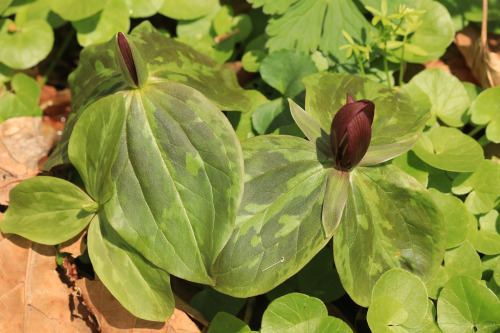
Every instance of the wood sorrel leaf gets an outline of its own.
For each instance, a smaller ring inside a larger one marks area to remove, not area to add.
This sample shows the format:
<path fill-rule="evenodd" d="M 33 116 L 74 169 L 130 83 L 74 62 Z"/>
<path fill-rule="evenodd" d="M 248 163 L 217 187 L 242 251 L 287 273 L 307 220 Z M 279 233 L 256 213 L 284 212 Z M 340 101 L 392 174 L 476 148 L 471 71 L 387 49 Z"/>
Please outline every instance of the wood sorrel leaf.
<path fill-rule="evenodd" d="M 2 232 L 18 234 L 35 242 L 50 245 L 59 244 L 73 237 L 82 231 L 92 219 L 99 206 L 86 194 L 81 189 L 69 182 L 55 177 L 36 177 L 25 180 L 10 191 L 10 205 L 2 220 L 1 227 Z"/>
<path fill-rule="evenodd" d="M 94 0 L 83 1 L 75 0 L 54 0 L 52 3 L 52 10 L 59 15 L 64 19 L 68 21 L 77 21 L 88 17 L 95 14 L 103 9 L 108 1 Z"/>
<path fill-rule="evenodd" d="M 447 127 L 435 127 L 423 134 L 412 149 L 419 158 L 433 167 L 444 170 L 459 172 L 470 172 L 476 170 L 484 159 L 483 149 L 476 140 L 464 134 L 458 129 Z"/>
<path fill-rule="evenodd" d="M 137 252 L 117 234 L 109 224 L 104 213 L 100 212 L 97 218 L 91 223 L 88 234 L 88 250 L 93 267 L 98 276 L 114 297 L 129 311 L 135 316 L 146 320 L 157 321 L 166 321 L 172 314 L 175 307 L 173 295 L 170 285 L 170 277 L 168 273 L 153 265 Z"/>
<path fill-rule="evenodd" d="M 125 0 L 129 11 L 132 18 L 144 17 L 148 17 L 152 16 L 157 13 L 158 9 L 162 6 L 164 0 Z"/>
<path fill-rule="evenodd" d="M 472 115 L 471 120 L 476 124 L 483 125 L 487 125 L 486 130 L 486 136 L 491 142 L 500 143 L 500 87 L 492 87 L 482 92 L 472 103 L 470 110 Z"/>
<path fill-rule="evenodd" d="M 217 278 L 216 290 L 238 297 L 247 297 L 267 292 L 300 270 L 327 242 L 329 238 L 324 236 L 321 221 L 321 213 L 328 169 L 319 161 L 316 149 L 307 141 L 296 137 L 270 135 L 255 137 L 241 142 L 245 160 L 245 189 L 242 201 L 237 214 L 236 228 L 217 260 L 213 268 Z"/>
<path fill-rule="evenodd" d="M 121 237 L 155 265 L 184 279 L 207 284 L 214 284 L 215 277 L 211 270 L 215 258 L 229 238 L 233 229 L 235 217 L 243 190 L 243 158 L 239 142 L 229 122 L 218 108 L 199 92 L 192 88 L 178 83 L 156 82 L 123 94 L 126 108 L 126 123 L 122 135 L 117 157 L 112 170 L 115 195 L 104 206 L 109 222 Z"/>
<path fill-rule="evenodd" d="M 234 72 L 226 66 L 216 63 L 208 57 L 195 51 L 187 45 L 177 42 L 154 29 L 150 23 L 145 21 L 134 29 L 131 34 L 127 36 L 128 40 L 134 44 L 147 66 L 150 80 L 158 80 L 172 82 L 179 82 L 195 88 L 224 110 L 239 110 L 245 112 L 252 110 L 255 106 L 265 101 L 265 97 L 256 91 L 243 90 L 238 84 Z M 56 165 L 70 162 L 67 153 L 68 142 L 75 124 L 84 108 L 102 97 L 127 89 L 127 85 L 123 80 L 115 60 L 115 42 L 111 41 L 105 44 L 91 45 L 82 51 L 79 65 L 69 78 L 72 95 L 72 112 L 68 118 L 60 142 L 43 167 L 46 171 Z"/>
<path fill-rule="evenodd" d="M 163 15 L 179 20 L 190 20 L 198 18 L 203 16 L 209 13 L 218 6 L 218 2 L 215 0 L 178 0 L 174 2 L 170 1 L 164 1 L 159 11 Z"/>
<path fill-rule="evenodd" d="M 344 288 L 355 302 L 363 306 L 370 305 L 373 285 L 384 272 L 392 268 L 403 268 L 418 276 L 425 282 L 435 275 L 443 258 L 445 247 L 445 233 L 443 217 L 425 188 L 415 179 L 391 165 L 374 167 L 358 167 L 351 171 L 351 189 L 341 223 L 334 236 L 334 253 L 335 263 Z"/>
<path fill-rule="evenodd" d="M 213 319 L 210 324 L 210 326 L 207 333 L 224 333 L 229 332 L 240 333 L 251 332 L 250 327 L 244 322 L 240 319 L 232 315 L 225 312 L 219 312 Z"/>
<path fill-rule="evenodd" d="M 344 74 L 320 73 L 306 77 L 303 81 L 306 86 L 306 111 L 320 126 L 329 136 L 332 120 L 335 114 L 346 102 L 346 94 L 349 93 L 356 100 L 365 99 L 373 101 L 375 105 L 375 115 L 372 126 L 372 137 L 370 145 L 366 154 L 359 165 L 374 165 L 391 159 L 403 153 L 411 148 L 422 131 L 429 116 L 428 111 L 422 108 L 414 109 L 412 99 L 404 92 L 395 92 L 384 85 L 356 76 Z"/>
<path fill-rule="evenodd" d="M 125 119 L 126 110 L 123 95 L 117 94 L 99 100 L 84 110 L 78 122 L 75 126 L 69 143 L 68 152 L 70 159 L 84 181 L 85 187 L 90 196 L 100 204 L 105 203 L 111 196 L 113 192 L 113 187 L 111 175 L 111 167 L 117 155 Z"/>
<path fill-rule="evenodd" d="M 0 99 L 0 122 L 10 118 L 28 116 L 40 116 L 43 114 L 41 109 L 38 104 L 41 89 L 36 80 L 23 73 L 17 73 L 12 77 L 11 85 L 12 91 L 4 95 Z"/>
<path fill-rule="evenodd" d="M 367 316 L 368 322 L 373 331 L 378 326 L 403 326 L 413 328 L 418 327 L 421 323 L 428 310 L 428 302 L 427 291 L 424 284 L 418 277 L 407 271 L 402 269 L 391 269 L 382 275 L 373 287 L 372 298 L 374 303 L 370 306 Z M 407 314 L 403 320 L 399 320 L 395 322 L 385 322 L 376 316 L 373 316 L 373 312 L 381 312 L 383 308 L 389 313 L 404 310 Z M 384 302 L 377 302 L 378 297 L 389 297 L 398 303 L 400 307 L 390 307 Z M 381 306 L 382 309 L 376 309 Z"/>
<path fill-rule="evenodd" d="M 500 233 L 498 230 L 498 225 L 500 225 L 500 217 L 497 210 L 492 210 L 491 212 L 479 218 L 479 230 L 477 223 L 469 225 L 468 240 L 478 252 L 489 255 L 498 254 L 500 253 Z"/>
<path fill-rule="evenodd" d="M 467 91 L 461 82 L 454 76 L 450 73 L 440 69 L 427 69 L 414 76 L 408 84 L 404 85 L 402 89 L 408 93 L 418 103 L 424 103 L 430 106 L 431 117 L 426 125 L 432 125 L 436 123 L 436 119 L 438 118 L 448 125 L 455 127 L 462 127 L 468 120 L 467 112 L 470 102 Z"/>
<path fill-rule="evenodd" d="M 494 332 L 500 328 L 500 323 L 497 318 L 500 318 L 500 301 L 495 294 L 478 280 L 467 276 L 457 276 L 447 282 L 439 296 L 437 306 L 437 315 L 439 326 L 445 333 L 452 332 L 490 332 Z"/>
<path fill-rule="evenodd" d="M 291 332 L 321 332 L 344 333 L 352 332 L 348 325 L 338 318 L 329 317 L 326 307 L 319 299 L 302 294 L 296 293 L 291 293 L 274 300 L 268 307 L 264 313 L 262 318 L 261 333 L 268 333 Z"/>

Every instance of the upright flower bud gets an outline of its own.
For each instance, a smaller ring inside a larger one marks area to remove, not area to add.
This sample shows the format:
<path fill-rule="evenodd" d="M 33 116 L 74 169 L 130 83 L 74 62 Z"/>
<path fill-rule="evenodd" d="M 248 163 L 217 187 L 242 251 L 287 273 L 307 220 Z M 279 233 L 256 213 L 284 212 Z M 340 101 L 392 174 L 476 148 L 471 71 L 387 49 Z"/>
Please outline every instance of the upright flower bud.
<path fill-rule="evenodd" d="M 337 113 L 333 119 L 331 126 L 331 130 L 330 139 L 332 151 L 338 168 L 345 170 L 349 170 L 360 162 L 367 150 L 369 146 L 371 138 L 371 126 L 373 121 L 375 105 L 372 101 L 366 100 L 355 101 L 351 95 L 347 94 L 347 103 Z"/>
<path fill-rule="evenodd" d="M 137 88 L 143 85 L 147 80 L 148 76 L 148 72 L 146 64 L 140 55 L 134 44 L 129 41 L 123 33 L 119 32 L 116 37 L 115 44 L 115 57 L 125 82 L 131 87 Z"/>

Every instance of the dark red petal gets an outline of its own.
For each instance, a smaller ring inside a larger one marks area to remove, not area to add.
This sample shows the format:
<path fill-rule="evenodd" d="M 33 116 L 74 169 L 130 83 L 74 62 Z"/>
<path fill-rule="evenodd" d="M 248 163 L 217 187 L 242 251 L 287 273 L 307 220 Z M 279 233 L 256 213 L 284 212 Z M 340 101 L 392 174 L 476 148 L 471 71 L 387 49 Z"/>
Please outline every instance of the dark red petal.
<path fill-rule="evenodd" d="M 363 112 L 361 112 L 350 122 L 347 128 L 348 136 L 349 139 L 348 144 L 347 152 L 349 163 L 349 168 L 351 168 L 358 164 L 366 153 L 368 149 L 371 139 L 371 122 L 367 115 Z"/>
<path fill-rule="evenodd" d="M 136 69 L 135 64 L 130 47 L 130 46 L 126 38 L 123 33 L 119 32 L 117 37 L 118 39 L 118 45 L 122 56 L 127 67 L 129 73 L 135 85 L 138 85 L 138 77 Z"/>

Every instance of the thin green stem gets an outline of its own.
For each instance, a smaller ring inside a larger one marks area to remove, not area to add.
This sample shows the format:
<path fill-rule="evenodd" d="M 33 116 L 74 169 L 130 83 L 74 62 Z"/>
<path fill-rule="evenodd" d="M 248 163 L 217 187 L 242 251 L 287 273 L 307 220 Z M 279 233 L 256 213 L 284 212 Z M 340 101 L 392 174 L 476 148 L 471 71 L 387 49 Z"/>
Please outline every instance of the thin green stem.
<path fill-rule="evenodd" d="M 70 41 L 71 41 L 75 34 L 75 29 L 71 27 L 71 30 L 66 36 L 64 40 L 54 58 L 47 69 L 40 83 L 40 86 L 44 86 L 47 81 L 55 67 L 57 63 L 64 53 L 69 45 Z"/>
<path fill-rule="evenodd" d="M 384 70 L 386 74 L 387 82 L 389 89 L 391 89 L 392 88 L 389 71 L 388 69 L 387 52 L 387 40 L 385 40 L 384 45 L 383 56 L 384 66 Z"/>
<path fill-rule="evenodd" d="M 400 69 L 399 74 L 399 86 L 402 86 L 403 82 L 404 83 L 403 79 L 405 68 L 405 66 L 406 62 L 404 61 L 405 45 L 407 38 L 407 34 L 405 33 L 403 40 L 402 50 L 401 55 Z"/>
<path fill-rule="evenodd" d="M 359 56 L 355 52 L 354 55 L 357 61 L 360 68 L 361 74 L 363 78 L 365 77 L 365 73 L 363 64 Z"/>
<path fill-rule="evenodd" d="M 243 321 L 249 326 L 252 318 L 254 306 L 255 306 L 256 298 L 254 297 L 250 297 L 247 302 Z"/>
<path fill-rule="evenodd" d="M 485 125 L 481 125 L 476 127 L 470 132 L 468 134 L 469 136 L 473 136 L 486 127 L 486 123 Z"/>
<path fill-rule="evenodd" d="M 483 147 L 489 144 L 492 141 L 490 141 L 486 138 L 486 133 L 477 140 L 477 142 Z"/>

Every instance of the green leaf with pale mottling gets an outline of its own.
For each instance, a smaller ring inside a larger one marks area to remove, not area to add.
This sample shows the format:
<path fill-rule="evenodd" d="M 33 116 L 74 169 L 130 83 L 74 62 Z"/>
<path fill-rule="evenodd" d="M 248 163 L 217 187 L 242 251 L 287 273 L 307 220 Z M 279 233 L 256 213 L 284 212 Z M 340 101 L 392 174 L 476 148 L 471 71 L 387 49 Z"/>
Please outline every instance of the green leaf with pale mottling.
<path fill-rule="evenodd" d="M 491 142 L 500 143 L 500 87 L 492 87 L 482 92 L 473 102 L 471 106 L 472 121 L 476 124 L 483 125 L 487 125 L 486 130 L 486 136 Z"/>
<path fill-rule="evenodd" d="M 126 123 L 121 139 L 117 157 L 112 170 L 112 177 L 116 195 L 104 206 L 110 223 L 122 238 L 155 265 L 181 278 L 210 285 L 215 284 L 215 277 L 211 269 L 217 255 L 228 240 L 234 227 L 234 221 L 243 190 L 243 159 L 239 142 L 230 124 L 221 111 L 201 93 L 190 87 L 178 83 L 156 82 L 123 94 L 126 107 Z"/>
<path fill-rule="evenodd" d="M 147 64 L 151 82 L 161 81 L 174 82 L 179 82 L 197 89 L 218 106 L 224 110 L 239 110 L 245 112 L 249 111 L 266 100 L 264 96 L 256 91 L 243 90 L 238 84 L 234 72 L 226 66 L 217 64 L 210 58 L 195 51 L 187 45 L 177 42 L 154 29 L 150 23 L 145 21 L 133 30 L 132 34 L 127 37 L 134 43 Z M 100 98 L 126 89 L 115 61 L 115 46 L 113 40 L 105 44 L 91 45 L 82 51 L 79 65 L 69 78 L 72 95 L 72 112 L 68 118 L 59 144 L 43 167 L 47 170 L 59 164 L 69 163 L 67 152 L 67 144 L 73 128 L 83 109 L 90 104 Z"/>
<path fill-rule="evenodd" d="M 83 230 L 92 219 L 99 206 L 86 194 L 81 189 L 67 181 L 53 177 L 36 177 L 25 180 L 10 191 L 10 203 L 1 223 L 1 229 L 3 233 L 15 233 L 40 244 L 55 245 L 61 243 L 75 236 Z"/>
<path fill-rule="evenodd" d="M 450 73 L 440 69 L 426 69 L 413 77 L 409 83 L 403 86 L 403 89 L 418 102 L 425 102 L 430 103 L 431 118 L 426 125 L 433 125 L 436 121 L 437 117 L 447 125 L 455 127 L 462 127 L 468 120 L 467 112 L 470 102 L 467 91 L 461 82 L 454 76 Z"/>
<path fill-rule="evenodd" d="M 306 86 L 306 103 L 305 110 L 320 126 L 329 136 L 332 120 L 335 114 L 346 102 L 347 92 L 357 100 L 364 99 L 372 100 L 375 105 L 375 114 L 372 127 L 372 139 L 368 150 L 360 165 L 370 165 L 377 164 L 395 157 L 410 149 L 418 138 L 429 116 L 428 111 L 413 108 L 413 102 L 405 92 L 395 92 L 384 85 L 353 75 L 325 73 L 318 73 L 307 77 L 303 81 Z"/>
<path fill-rule="evenodd" d="M 113 188 L 111 174 L 111 167 L 117 155 L 125 119 L 126 110 L 123 96 L 120 94 L 106 97 L 90 105 L 83 113 L 73 131 L 69 144 L 68 153 L 73 165 L 75 166 L 83 180 L 87 191 L 94 200 L 101 204 L 105 203 L 112 196 Z"/>
<path fill-rule="evenodd" d="M 335 263 L 345 289 L 355 302 L 363 306 L 370 305 L 372 288 L 382 274 L 392 268 L 403 268 L 418 276 L 425 282 L 431 279 L 436 273 L 443 258 L 445 247 L 445 233 L 443 217 L 426 189 L 418 181 L 391 165 L 375 167 L 359 167 L 351 171 L 351 190 L 340 225 L 334 236 L 334 253 Z"/>
<path fill-rule="evenodd" d="M 321 214 L 328 170 L 319 160 L 316 149 L 307 141 L 296 137 L 270 135 L 255 137 L 242 142 L 245 164 L 245 189 L 242 201 L 237 214 L 236 229 L 214 265 L 217 282 L 215 289 L 238 297 L 246 297 L 267 292 L 300 270 L 327 243 L 328 238 L 324 236 L 321 223 Z"/>
<path fill-rule="evenodd" d="M 349 172 L 337 170 L 336 168 L 332 168 L 329 173 L 326 186 L 325 197 L 322 212 L 322 222 L 324 231 L 327 236 L 332 236 L 341 221 L 346 202 L 351 189 Z"/>
<path fill-rule="evenodd" d="M 302 294 L 296 293 L 292 293 L 274 300 L 268 307 L 264 313 L 262 318 L 261 333 L 302 332 L 318 332 L 348 333 L 353 331 L 343 321 L 337 318 L 329 317 L 325 305 L 318 299 Z"/>
<path fill-rule="evenodd" d="M 494 161 L 488 160 L 483 160 L 477 169 L 472 173 L 463 173 L 461 174 L 453 180 L 452 190 L 454 194 L 461 195 L 468 194 L 465 203 L 466 207 L 474 214 L 486 213 L 495 207 L 500 203 L 500 165 Z"/>
<path fill-rule="evenodd" d="M 170 285 L 170 277 L 168 273 L 154 266 L 138 253 L 117 234 L 109 224 L 104 213 L 100 212 L 97 218 L 91 223 L 88 233 L 88 249 L 92 265 L 99 278 L 115 298 L 129 311 L 135 316 L 146 320 L 157 321 L 166 321 L 172 314 L 175 307 L 173 294 Z"/>
<path fill-rule="evenodd" d="M 430 298 L 437 299 L 440 292 L 448 280 L 456 276 L 469 276 L 476 279 L 481 279 L 481 259 L 471 243 L 465 242 L 457 247 L 446 251 L 444 258 L 444 264 L 440 267 L 438 272 L 435 277 L 426 284 L 428 292 Z"/>
<path fill-rule="evenodd" d="M 448 127 L 436 127 L 424 133 L 420 138 L 412 149 L 419 158 L 433 167 L 444 170 L 459 172 L 470 172 L 476 170 L 484 159 L 483 149 L 476 140 L 464 134 L 457 129 Z"/>
<path fill-rule="evenodd" d="M 482 284 L 480 280 L 465 276 L 457 276 L 447 282 L 440 294 L 437 305 L 437 312 L 438 322 L 440 327 L 444 333 L 460 333 L 464 332 L 468 333 L 476 332 L 493 333 L 500 329 L 500 301 L 492 291 Z"/>

